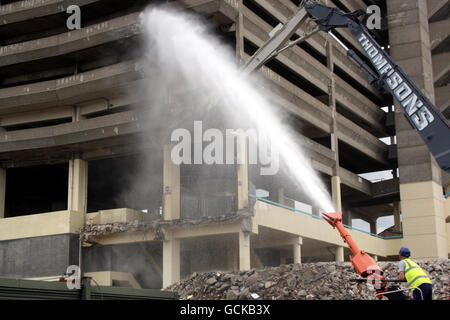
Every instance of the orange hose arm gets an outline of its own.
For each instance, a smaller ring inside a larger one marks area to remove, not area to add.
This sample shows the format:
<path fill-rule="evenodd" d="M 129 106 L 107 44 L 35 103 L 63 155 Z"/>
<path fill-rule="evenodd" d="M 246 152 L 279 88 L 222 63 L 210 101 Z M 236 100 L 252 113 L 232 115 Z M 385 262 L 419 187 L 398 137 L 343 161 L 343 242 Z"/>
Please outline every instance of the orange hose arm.
<path fill-rule="evenodd" d="M 336 228 L 339 232 L 344 241 L 344 243 L 345 241 L 355 256 L 356 255 L 361 252 L 361 251 L 348 232 L 345 228 L 340 220 L 338 220 L 335 225 Z"/>
<path fill-rule="evenodd" d="M 338 230 L 345 243 L 348 245 L 354 256 L 350 255 L 350 259 L 353 265 L 356 270 L 361 276 L 365 278 L 372 273 L 376 273 L 381 276 L 383 275 L 383 271 L 374 260 L 372 257 L 358 247 L 342 223 L 342 212 L 338 212 L 334 213 L 322 213 L 326 221 L 331 225 Z"/>

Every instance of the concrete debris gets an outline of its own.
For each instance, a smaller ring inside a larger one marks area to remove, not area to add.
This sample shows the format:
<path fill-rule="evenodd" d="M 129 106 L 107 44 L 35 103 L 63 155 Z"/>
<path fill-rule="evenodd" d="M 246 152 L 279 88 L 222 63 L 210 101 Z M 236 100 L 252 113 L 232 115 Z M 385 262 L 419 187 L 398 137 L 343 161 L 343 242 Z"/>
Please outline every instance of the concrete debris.
<path fill-rule="evenodd" d="M 255 293 L 251 293 L 251 297 L 254 299 L 257 299 L 261 297 L 259 295 Z"/>
<path fill-rule="evenodd" d="M 187 219 L 165 220 L 160 219 L 149 221 L 145 221 L 119 222 L 104 224 L 88 224 L 79 231 L 81 239 L 83 243 L 95 243 L 93 237 L 97 236 L 108 235 L 126 232 L 151 231 L 155 231 L 155 240 L 164 240 L 164 234 L 163 230 L 178 227 L 196 227 L 213 224 L 233 223 L 231 222 L 241 221 L 242 227 L 242 231 L 249 232 L 249 225 L 251 228 L 251 219 L 252 213 L 244 211 L 240 211 L 235 214 L 218 216 L 216 217 L 204 217 L 196 219 Z"/>
<path fill-rule="evenodd" d="M 166 290 L 177 291 L 181 299 L 206 300 L 214 299 L 239 300 L 243 299 L 260 300 L 376 300 L 376 293 L 373 286 L 363 283 L 350 282 L 350 279 L 360 278 L 350 263 L 319 262 L 321 263 L 311 263 L 284 265 L 277 267 L 268 267 L 261 269 L 254 269 L 243 272 L 217 272 L 195 273 L 183 280 L 164 289 Z M 423 260 L 418 262 L 430 276 L 433 282 L 433 295 L 436 300 L 450 300 L 450 260 Z M 380 267 L 384 270 L 387 279 L 398 279 L 397 262 L 379 262 Z M 400 283 L 401 288 L 407 288 L 406 283 Z M 412 296 L 407 290 L 405 294 Z"/>

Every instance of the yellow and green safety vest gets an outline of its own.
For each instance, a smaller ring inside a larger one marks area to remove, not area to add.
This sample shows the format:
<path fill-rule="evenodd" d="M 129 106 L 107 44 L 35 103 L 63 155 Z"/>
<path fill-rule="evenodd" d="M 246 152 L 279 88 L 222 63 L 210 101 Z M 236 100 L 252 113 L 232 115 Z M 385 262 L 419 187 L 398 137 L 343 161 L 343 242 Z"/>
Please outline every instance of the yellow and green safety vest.
<path fill-rule="evenodd" d="M 408 286 L 414 290 L 414 288 L 419 286 L 422 284 L 427 283 L 431 284 L 432 283 L 430 279 L 422 268 L 417 264 L 409 258 L 406 258 L 402 260 L 405 264 L 405 269 L 404 273 Z"/>

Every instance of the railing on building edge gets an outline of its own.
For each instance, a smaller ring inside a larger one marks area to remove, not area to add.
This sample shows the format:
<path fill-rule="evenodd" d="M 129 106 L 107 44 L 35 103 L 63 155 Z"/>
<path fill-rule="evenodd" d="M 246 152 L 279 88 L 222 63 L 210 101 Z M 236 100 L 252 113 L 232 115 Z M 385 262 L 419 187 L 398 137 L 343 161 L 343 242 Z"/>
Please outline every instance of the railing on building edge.
<path fill-rule="evenodd" d="M 287 209 L 292 211 L 301 213 L 317 219 L 325 221 L 325 220 L 322 216 L 318 216 L 305 211 L 300 210 L 286 205 L 269 200 L 264 198 L 258 197 L 255 195 L 250 194 L 249 196 L 250 198 L 254 198 L 260 201 L 264 202 L 283 208 Z M 403 236 L 402 235 L 390 236 L 382 236 L 357 228 L 343 224 L 345 228 L 353 230 L 360 232 L 382 239 L 396 239 L 403 238 Z"/>

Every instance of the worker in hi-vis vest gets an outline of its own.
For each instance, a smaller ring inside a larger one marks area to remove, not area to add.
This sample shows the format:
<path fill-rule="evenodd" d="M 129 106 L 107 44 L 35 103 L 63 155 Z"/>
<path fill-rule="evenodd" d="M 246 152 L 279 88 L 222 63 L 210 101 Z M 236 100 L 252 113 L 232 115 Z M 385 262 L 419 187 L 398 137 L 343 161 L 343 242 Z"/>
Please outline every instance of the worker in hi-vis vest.
<path fill-rule="evenodd" d="M 398 263 L 400 281 L 406 281 L 409 287 L 413 292 L 413 300 L 432 300 L 432 283 L 430 279 L 424 270 L 416 263 L 410 259 L 411 251 L 406 247 L 402 247 L 399 252 L 400 260 L 399 265 Z M 419 288 L 420 290 L 416 289 Z"/>

